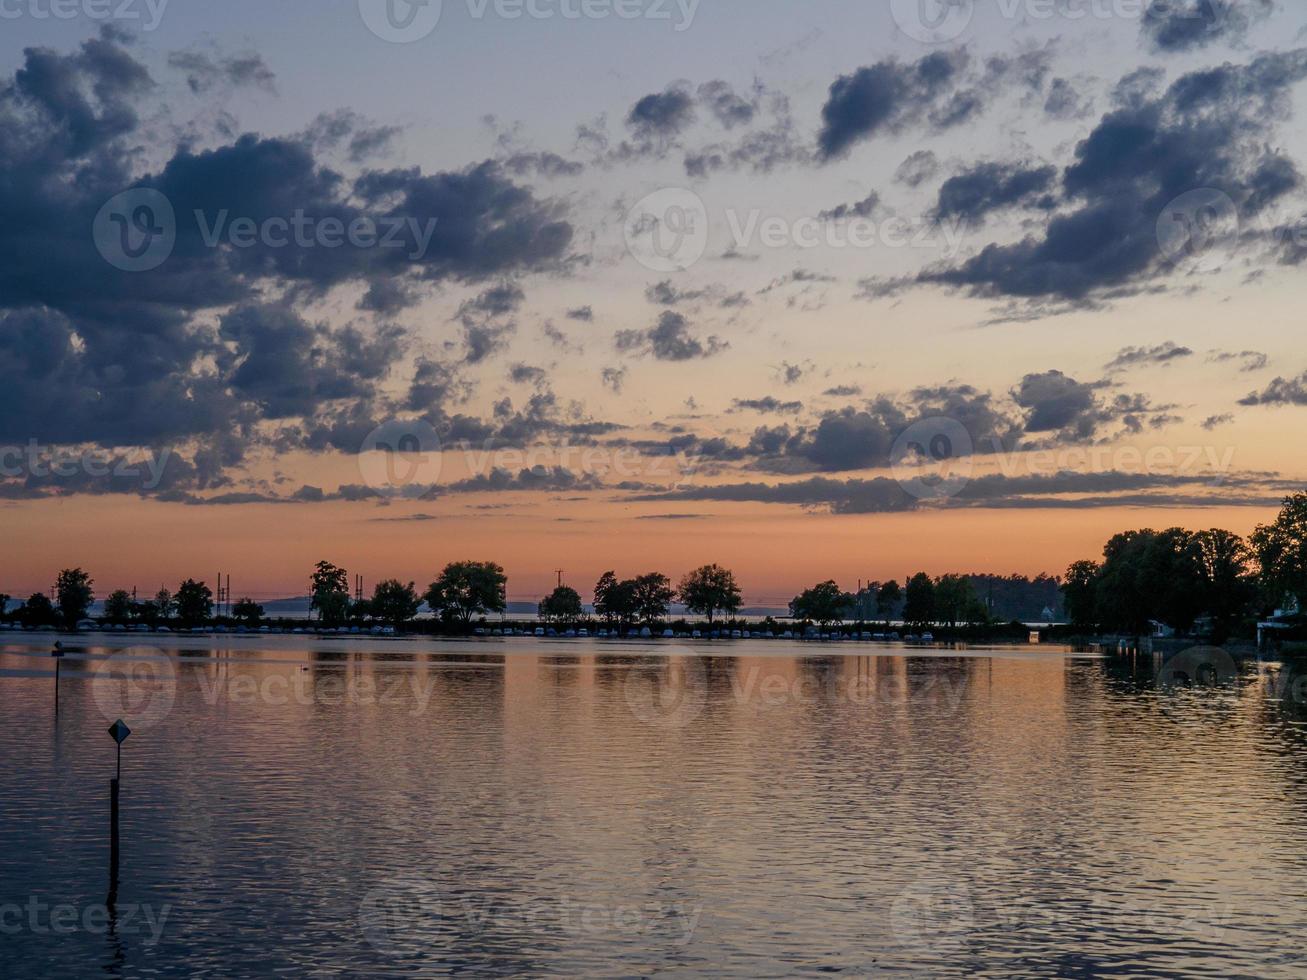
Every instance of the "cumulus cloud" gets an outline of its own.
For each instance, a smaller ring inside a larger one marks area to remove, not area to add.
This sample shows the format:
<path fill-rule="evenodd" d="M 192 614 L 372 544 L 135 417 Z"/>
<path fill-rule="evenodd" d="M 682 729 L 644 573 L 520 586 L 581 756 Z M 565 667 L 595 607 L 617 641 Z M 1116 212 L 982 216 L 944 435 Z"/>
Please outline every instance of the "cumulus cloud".
<path fill-rule="evenodd" d="M 1137 292 L 1175 271 L 1175 264 L 1159 242 L 1158 219 L 1186 193 L 1201 188 L 1220 188 L 1244 221 L 1255 219 L 1302 184 L 1296 165 L 1269 145 L 1279 121 L 1286 117 L 1289 89 L 1307 75 L 1307 49 L 1261 55 L 1246 65 L 1227 64 L 1186 74 L 1159 93 L 1156 73 L 1136 72 L 1118 88 L 1117 104 L 1076 147 L 1074 162 L 1064 170 L 1052 204 L 1057 205 L 1045 228 L 1013 244 L 992 243 L 958 265 L 940 264 L 906 280 L 864 280 L 865 296 L 891 295 L 910 284 L 935 284 L 982 297 L 1084 305 Z"/>

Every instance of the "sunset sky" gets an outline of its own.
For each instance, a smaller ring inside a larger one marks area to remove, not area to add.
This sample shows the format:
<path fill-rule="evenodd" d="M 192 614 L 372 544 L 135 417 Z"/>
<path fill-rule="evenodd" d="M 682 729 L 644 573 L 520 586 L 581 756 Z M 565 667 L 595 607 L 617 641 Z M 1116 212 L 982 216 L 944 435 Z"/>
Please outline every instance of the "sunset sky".
<path fill-rule="evenodd" d="M 1250 531 L 1303 483 L 1307 403 L 1301 272 L 1307 253 L 1307 9 L 1273 0 L 1138 2 L 892 2 L 733 0 L 450 0 L 419 8 L 398 0 L 320 0 L 312 5 L 136 0 L 105 21 L 87 1 L 60 20 L 39 0 L 6 6 L 0 61 L 0 591 L 19 596 L 46 589 L 61 566 L 87 567 L 100 593 L 231 573 L 235 593 L 264 599 L 305 593 L 310 566 L 324 557 L 366 577 L 427 581 L 451 559 L 495 559 L 508 569 L 511 600 L 538 599 L 560 569 L 585 594 L 602 571 L 680 573 L 711 560 L 734 567 L 749 604 L 781 605 L 805 584 L 956 571 L 1059 573 L 1120 529 L 1180 525 Z"/>

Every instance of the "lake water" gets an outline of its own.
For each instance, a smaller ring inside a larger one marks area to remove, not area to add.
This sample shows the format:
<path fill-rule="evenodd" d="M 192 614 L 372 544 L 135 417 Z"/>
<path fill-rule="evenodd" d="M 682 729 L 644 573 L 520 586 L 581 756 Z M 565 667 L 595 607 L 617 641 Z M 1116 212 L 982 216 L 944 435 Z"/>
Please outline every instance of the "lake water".
<path fill-rule="evenodd" d="M 170 648 L 129 647 L 130 639 L 67 638 L 56 720 L 50 637 L 0 636 L 0 974 L 17 976 L 546 975 L 1284 976 L 1307 976 L 1307 684 L 1292 666 L 1229 661 L 1212 651 L 1179 671 L 1151 658 L 1101 659 L 1045 647 L 922 651 L 856 644 L 819 646 L 757 641 L 710 645 L 594 641 L 376 642 L 283 637 L 169 638 Z M 122 751 L 120 879 L 108 914 L 108 792 L 115 752 L 106 727 L 119 715 L 135 730 Z"/>

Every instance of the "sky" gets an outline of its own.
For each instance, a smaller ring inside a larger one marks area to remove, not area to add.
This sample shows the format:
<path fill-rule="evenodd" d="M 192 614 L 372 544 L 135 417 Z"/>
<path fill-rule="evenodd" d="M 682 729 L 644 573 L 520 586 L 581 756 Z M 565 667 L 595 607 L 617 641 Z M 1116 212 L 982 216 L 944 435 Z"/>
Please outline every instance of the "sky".
<path fill-rule="evenodd" d="M 1307 10 L 1269 0 L 897 0 L 874 4 L 724 0 L 323 0 L 310 5 L 175 0 L 4 0 L 0 51 L 0 591 L 19 596 L 47 588 L 60 567 L 87 567 L 101 592 L 231 574 L 234 592 L 264 599 L 303 593 L 312 563 L 326 558 L 365 578 L 429 582 L 449 560 L 497 560 L 508 570 L 510 599 L 537 599 L 563 573 L 584 594 L 603 571 L 681 573 L 710 561 L 733 566 L 750 604 L 781 605 L 803 586 L 956 571 L 1058 573 L 1122 529 L 1179 525 L 1251 531 L 1302 485 L 1307 366 L 1301 343 Z"/>

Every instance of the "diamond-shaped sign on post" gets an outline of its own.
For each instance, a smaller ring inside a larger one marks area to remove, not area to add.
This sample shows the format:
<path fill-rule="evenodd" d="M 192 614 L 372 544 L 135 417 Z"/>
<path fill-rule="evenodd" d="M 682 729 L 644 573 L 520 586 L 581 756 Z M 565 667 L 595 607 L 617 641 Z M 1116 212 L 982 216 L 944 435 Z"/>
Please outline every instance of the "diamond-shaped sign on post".
<path fill-rule="evenodd" d="M 119 746 L 126 740 L 131 733 L 130 728 L 119 718 L 107 731 Z"/>

